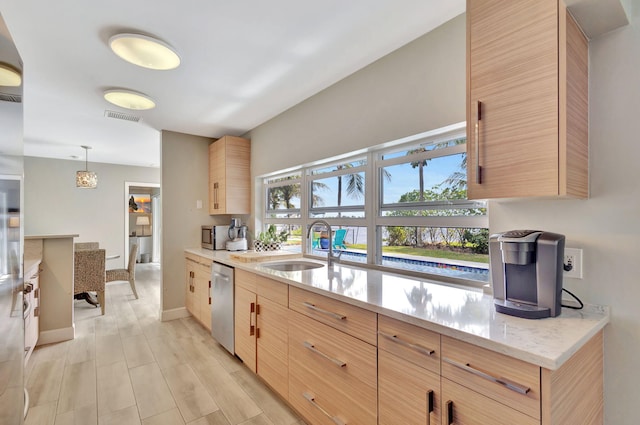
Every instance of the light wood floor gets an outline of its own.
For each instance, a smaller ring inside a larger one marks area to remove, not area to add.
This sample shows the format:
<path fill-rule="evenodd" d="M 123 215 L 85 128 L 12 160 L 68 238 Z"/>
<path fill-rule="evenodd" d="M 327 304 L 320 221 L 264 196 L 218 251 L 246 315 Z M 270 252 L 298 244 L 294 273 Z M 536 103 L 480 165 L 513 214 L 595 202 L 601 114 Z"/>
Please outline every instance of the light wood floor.
<path fill-rule="evenodd" d="M 99 310 L 82 301 L 75 301 L 76 338 L 71 341 L 37 347 L 26 368 L 25 377 L 30 395 L 30 409 L 25 425 L 184 425 L 300 425 L 304 423 L 244 366 L 215 342 L 204 328 L 191 318 L 159 322 L 160 270 L 158 264 L 138 264 L 136 270 L 138 301 L 134 298 L 127 282 L 108 283 L 106 293 L 106 314 L 102 317 Z"/>

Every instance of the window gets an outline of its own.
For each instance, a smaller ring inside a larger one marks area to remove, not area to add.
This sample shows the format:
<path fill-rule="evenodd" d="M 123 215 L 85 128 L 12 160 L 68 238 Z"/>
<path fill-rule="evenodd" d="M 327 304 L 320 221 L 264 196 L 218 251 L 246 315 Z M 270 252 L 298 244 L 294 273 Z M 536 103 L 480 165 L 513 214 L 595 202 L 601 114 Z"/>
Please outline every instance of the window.
<path fill-rule="evenodd" d="M 274 178 L 265 180 L 266 192 L 266 198 L 265 202 L 266 208 L 266 217 L 271 218 L 289 218 L 300 217 L 300 207 L 301 181 L 299 173 L 287 176 Z"/>
<path fill-rule="evenodd" d="M 377 263 L 388 267 L 473 280 L 488 282 L 488 246 L 481 238 L 488 238 L 485 202 L 467 201 L 466 182 L 466 138 L 451 136 L 444 139 L 428 139 L 379 154 L 379 159 L 376 164 L 380 188 L 377 244 L 380 248 L 377 257 Z"/>
<path fill-rule="evenodd" d="M 302 232 L 300 224 L 301 212 L 301 176 L 299 172 L 294 174 L 282 175 L 264 179 L 263 184 L 265 188 L 265 201 L 264 228 L 271 224 L 275 225 L 278 234 L 285 229 L 289 235 L 286 243 L 284 243 L 283 249 L 295 252 L 302 252 L 301 248 Z M 258 229 L 256 236 L 259 234 L 260 230 Z"/>
<path fill-rule="evenodd" d="M 485 201 L 467 201 L 466 186 L 466 142 L 463 124 L 441 130 L 425 133 L 370 149 L 366 155 L 361 155 L 312 167 L 302 167 L 293 174 L 285 174 L 264 179 L 265 195 L 264 223 L 291 229 L 291 248 L 315 256 L 326 256 L 328 251 L 326 230 L 323 225 L 315 225 L 307 238 L 307 230 L 314 220 L 321 219 L 331 225 L 333 249 L 340 251 L 342 262 L 363 263 L 410 273 L 421 273 L 478 285 L 488 283 L 488 221 Z"/>
<path fill-rule="evenodd" d="M 315 169 L 310 171 L 310 190 L 309 209 L 311 218 L 345 217 L 358 218 L 364 217 L 365 199 L 365 177 L 366 159 L 361 159 L 353 161 L 337 163 L 332 166 Z"/>

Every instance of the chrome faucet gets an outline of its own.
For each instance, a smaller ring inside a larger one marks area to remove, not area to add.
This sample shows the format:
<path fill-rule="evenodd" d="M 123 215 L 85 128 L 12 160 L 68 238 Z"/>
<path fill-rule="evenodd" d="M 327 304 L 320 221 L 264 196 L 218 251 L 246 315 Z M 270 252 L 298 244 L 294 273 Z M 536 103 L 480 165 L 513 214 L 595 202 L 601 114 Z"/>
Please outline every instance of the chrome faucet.
<path fill-rule="evenodd" d="M 342 252 L 341 251 L 334 257 L 333 253 L 332 230 L 330 224 L 324 220 L 315 220 L 310 224 L 307 235 L 307 239 L 309 239 L 313 230 L 314 226 L 320 224 L 326 227 L 328 233 L 329 251 L 327 259 L 327 264 L 329 268 L 333 268 L 333 263 L 339 261 Z"/>

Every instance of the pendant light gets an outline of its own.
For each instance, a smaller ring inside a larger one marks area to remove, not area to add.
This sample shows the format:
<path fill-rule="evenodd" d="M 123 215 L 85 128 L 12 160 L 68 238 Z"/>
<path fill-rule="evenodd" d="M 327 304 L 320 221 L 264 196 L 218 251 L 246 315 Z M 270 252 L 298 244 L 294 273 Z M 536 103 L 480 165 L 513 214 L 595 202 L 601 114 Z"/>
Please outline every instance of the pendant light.
<path fill-rule="evenodd" d="M 76 174 L 76 186 L 79 188 L 92 188 L 92 189 L 97 187 L 97 174 L 94 172 L 88 170 L 88 151 L 92 147 L 83 145 L 81 146 L 85 151 L 85 170 L 77 171 Z"/>

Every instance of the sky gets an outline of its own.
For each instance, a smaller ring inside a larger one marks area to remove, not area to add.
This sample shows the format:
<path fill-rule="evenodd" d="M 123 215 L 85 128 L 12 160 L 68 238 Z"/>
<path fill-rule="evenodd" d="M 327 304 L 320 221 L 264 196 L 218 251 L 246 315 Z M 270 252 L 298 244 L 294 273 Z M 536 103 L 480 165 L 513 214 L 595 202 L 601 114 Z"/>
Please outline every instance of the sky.
<path fill-rule="evenodd" d="M 385 168 L 392 178 L 384 181 L 384 203 L 397 203 L 403 194 L 419 189 L 419 168 L 412 168 L 410 162 Z M 424 168 L 425 183 L 424 188 L 428 190 L 441 183 L 448 178 L 455 172 L 462 171 L 460 167 L 463 154 L 458 154 L 431 159 Z M 326 188 L 317 190 L 316 194 L 324 199 L 324 207 L 337 206 L 337 188 L 338 180 L 336 176 L 315 181 L 324 184 Z M 357 199 L 346 194 L 347 176 L 343 176 L 343 187 L 342 206 L 364 205 L 363 197 Z M 292 202 L 296 207 L 300 207 L 300 199 L 293 199 Z"/>

